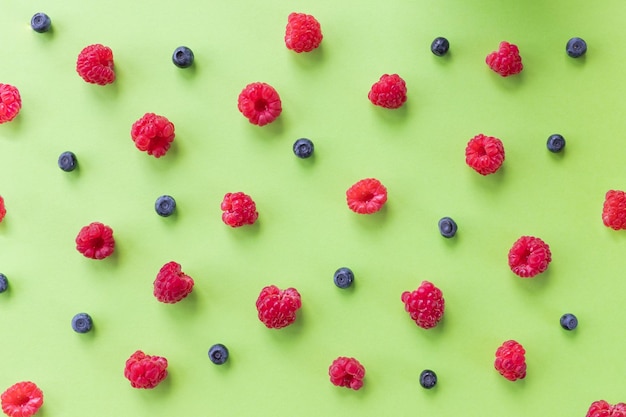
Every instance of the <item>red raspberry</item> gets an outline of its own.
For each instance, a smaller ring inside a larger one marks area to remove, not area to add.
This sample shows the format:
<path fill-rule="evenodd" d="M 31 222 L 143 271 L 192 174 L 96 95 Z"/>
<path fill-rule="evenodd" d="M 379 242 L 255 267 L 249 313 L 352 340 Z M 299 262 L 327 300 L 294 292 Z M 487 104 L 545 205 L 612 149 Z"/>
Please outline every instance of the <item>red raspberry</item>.
<path fill-rule="evenodd" d="M 291 13 L 288 17 L 288 21 L 284 38 L 287 48 L 298 53 L 311 51 L 319 46 L 323 38 L 320 25 L 318 21 L 313 16 L 301 13 Z"/>
<path fill-rule="evenodd" d="M 78 73 L 86 82 L 101 85 L 109 84 L 115 82 L 115 73 L 113 69 L 114 66 L 112 50 L 108 47 L 98 44 L 94 44 L 86 47 L 81 51 L 77 59 L 76 70 Z"/>
<path fill-rule="evenodd" d="M 626 229 L 626 194 L 624 191 L 614 190 L 610 190 L 606 193 L 603 208 L 602 217 L 604 225 L 615 230 Z"/>
<path fill-rule="evenodd" d="M 298 291 L 293 288 L 289 288 L 282 290 L 272 284 L 263 288 L 256 302 L 256 306 L 259 319 L 269 328 L 279 329 L 287 326 L 293 323 L 296 319 L 296 312 L 301 306 L 301 297 Z"/>
<path fill-rule="evenodd" d="M 265 83 L 257 82 L 246 85 L 238 97 L 238 109 L 251 123 L 259 126 L 263 126 L 272 122 L 281 114 L 282 110 L 281 100 L 276 90 L 271 86 Z"/>
<path fill-rule="evenodd" d="M 125 363 L 124 375 L 130 382 L 133 388 L 151 389 L 157 386 L 161 381 L 165 379 L 168 373 L 167 370 L 168 362 L 166 358 L 158 356 L 153 356 L 147 355 L 140 350 L 134 352 Z"/>
<path fill-rule="evenodd" d="M 626 403 L 618 403 L 614 405 L 611 405 L 607 402 L 603 400 L 599 400 L 592 403 L 587 412 L 586 417 L 626 417 Z"/>
<path fill-rule="evenodd" d="M 154 288 L 153 293 L 158 301 L 171 304 L 179 302 L 192 292 L 194 284 L 194 280 L 190 277 L 182 272 L 181 265 L 172 261 L 163 266 L 160 270 L 154 282 Z"/>
<path fill-rule="evenodd" d="M 339 357 L 333 361 L 329 368 L 330 382 L 336 386 L 345 387 L 357 390 L 363 386 L 363 379 L 365 375 L 365 368 L 359 361 L 351 357 Z"/>
<path fill-rule="evenodd" d="M 43 402 L 43 393 L 34 382 L 27 381 L 16 383 L 4 391 L 0 396 L 3 413 L 11 417 L 29 417 L 37 413 Z"/>
<path fill-rule="evenodd" d="M 445 301 L 442 294 L 442 291 L 429 281 L 423 281 L 417 289 L 411 292 L 406 291 L 402 293 L 401 300 L 405 305 L 405 309 L 418 326 L 425 329 L 429 329 L 435 327 L 441 319 L 444 313 L 445 305 Z"/>
<path fill-rule="evenodd" d="M 78 234 L 75 240 L 77 250 L 88 258 L 101 260 L 113 254 L 115 243 L 113 236 L 113 232 L 111 228 L 99 222 L 93 222 L 88 225 L 83 227 Z"/>
<path fill-rule="evenodd" d="M 0 222 L 3 220 L 6 214 L 6 209 L 4 199 L 1 195 L 0 198 Z"/>
<path fill-rule="evenodd" d="M 397 74 L 383 74 L 377 82 L 373 84 L 368 95 L 369 100 L 375 105 L 391 109 L 395 109 L 401 107 L 407 99 L 407 90 L 405 81 Z"/>
<path fill-rule="evenodd" d="M 19 112 L 22 104 L 20 95 L 18 89 L 12 85 L 0 83 L 0 124 L 13 120 Z"/>
<path fill-rule="evenodd" d="M 496 357 L 494 365 L 496 370 L 507 379 L 511 381 L 525 378 L 526 372 L 525 351 L 521 344 L 514 340 L 508 340 L 501 345 L 497 350 L 495 354 Z"/>
<path fill-rule="evenodd" d="M 522 71 L 523 67 L 521 58 L 519 54 L 519 48 L 515 45 L 504 41 L 499 44 L 499 50 L 491 53 L 486 57 L 486 62 L 489 67 L 503 77 L 504 77 L 516 74 Z"/>
<path fill-rule="evenodd" d="M 171 143 L 175 138 L 174 125 L 166 117 L 150 113 L 146 113 L 131 126 L 131 137 L 138 149 L 158 158 L 166 154 L 170 147 Z"/>
<path fill-rule="evenodd" d="M 350 187 L 346 192 L 346 196 L 348 207 L 353 211 L 360 214 L 371 214 L 380 210 L 387 200 L 387 189 L 380 181 L 374 178 L 367 178 L 359 181 Z"/>
<path fill-rule="evenodd" d="M 238 192 L 234 193 L 226 193 L 221 204 L 222 215 L 222 219 L 224 223 L 232 227 L 239 227 L 247 224 L 250 225 L 254 224 L 258 217 L 258 214 L 255 203 L 250 196 L 242 192 Z"/>
<path fill-rule="evenodd" d="M 515 274 L 523 278 L 530 278 L 546 270 L 551 260 L 551 252 L 549 246 L 540 238 L 529 236 L 522 236 L 512 246 L 508 254 L 508 262 L 511 269 Z"/>
<path fill-rule="evenodd" d="M 499 138 L 478 134 L 469 141 L 465 149 L 466 163 L 477 172 L 482 175 L 486 175 L 494 173 L 500 168 L 505 158 L 505 154 L 503 145 Z"/>

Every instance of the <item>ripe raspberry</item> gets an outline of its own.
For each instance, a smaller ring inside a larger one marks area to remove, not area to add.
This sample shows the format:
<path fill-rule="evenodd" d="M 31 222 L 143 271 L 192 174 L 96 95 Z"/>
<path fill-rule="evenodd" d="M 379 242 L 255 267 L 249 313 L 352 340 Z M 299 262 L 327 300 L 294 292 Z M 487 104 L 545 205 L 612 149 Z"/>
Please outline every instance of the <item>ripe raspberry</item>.
<path fill-rule="evenodd" d="M 610 190 L 606 193 L 603 208 L 602 217 L 604 225 L 615 230 L 626 229 L 626 194 L 624 191 L 614 190 Z"/>
<path fill-rule="evenodd" d="M 113 236 L 113 232 L 111 228 L 99 222 L 93 222 L 88 225 L 83 227 L 78 234 L 75 240 L 77 250 L 88 258 L 101 260 L 113 254 L 115 243 Z"/>
<path fill-rule="evenodd" d="M 351 357 L 339 357 L 333 361 L 329 368 L 330 382 L 336 386 L 345 387 L 357 390 L 363 386 L 363 379 L 365 375 L 365 368 L 359 361 Z"/>
<path fill-rule="evenodd" d="M 190 277 L 182 272 L 181 265 L 172 261 L 163 266 L 160 270 L 154 282 L 154 288 L 153 293 L 158 301 L 171 304 L 179 302 L 190 294 L 193 289 L 194 284 L 194 280 Z"/>
<path fill-rule="evenodd" d="M 284 38 L 287 48 L 298 53 L 311 51 L 319 46 L 323 38 L 320 25 L 318 21 L 313 16 L 301 13 L 291 13 L 288 17 L 288 21 Z"/>
<path fill-rule="evenodd" d="M 131 137 L 138 149 L 158 158 L 166 154 L 170 147 L 171 143 L 175 138 L 174 125 L 166 117 L 150 113 L 146 113 L 131 126 Z"/>
<path fill-rule="evenodd" d="M 247 224 L 250 225 L 254 224 L 258 217 L 258 214 L 255 203 L 250 196 L 242 192 L 238 192 L 234 193 L 226 193 L 221 204 L 222 215 L 222 219 L 224 223 L 232 227 L 239 227 Z"/>
<path fill-rule="evenodd" d="M 499 138 L 478 134 L 469 141 L 465 149 L 466 163 L 477 172 L 482 175 L 486 175 L 494 173 L 500 168 L 505 158 L 505 154 L 503 145 Z"/>
<path fill-rule="evenodd" d="M 412 320 L 421 328 L 428 329 L 435 327 L 441 319 L 444 313 L 445 305 L 445 301 L 442 294 L 442 291 L 429 281 L 423 281 L 417 289 L 411 292 L 406 291 L 401 294 L 401 299 L 405 306 L 405 310 L 409 313 Z"/>
<path fill-rule="evenodd" d="M 167 370 L 168 362 L 165 357 L 147 355 L 139 349 L 128 358 L 125 364 L 124 375 L 130 382 L 133 388 L 151 389 L 157 386 L 161 381 L 165 379 L 168 373 Z"/>
<path fill-rule="evenodd" d="M 267 328 L 279 329 L 287 326 L 293 323 L 296 319 L 296 312 L 301 306 L 301 297 L 297 290 L 293 288 L 289 288 L 282 290 L 272 284 L 263 288 L 256 302 L 256 306 L 259 319 L 264 323 Z"/>
<path fill-rule="evenodd" d="M 43 402 L 43 393 L 34 382 L 27 381 L 16 383 L 4 391 L 0 396 L 3 413 L 11 417 L 29 417 L 37 413 Z"/>
<path fill-rule="evenodd" d="M 359 181 L 350 187 L 346 192 L 346 196 L 348 207 L 353 211 L 360 214 L 371 214 L 380 210 L 387 200 L 387 189 L 380 181 L 374 178 L 367 178 Z"/>
<path fill-rule="evenodd" d="M 86 47 L 82 50 L 78 56 L 76 67 L 78 73 L 86 82 L 101 85 L 109 84 L 115 82 L 115 73 L 113 69 L 114 66 L 112 50 L 108 47 L 98 44 L 94 44 Z"/>
<path fill-rule="evenodd" d="M 1 195 L 0 198 L 0 221 L 1 223 L 6 214 L 6 209 L 4 199 Z"/>
<path fill-rule="evenodd" d="M 0 124 L 13 120 L 19 113 L 22 104 L 20 95 L 18 89 L 12 85 L 0 83 Z"/>
<path fill-rule="evenodd" d="M 396 109 L 402 106 L 407 99 L 407 90 L 405 81 L 398 74 L 383 74 L 377 82 L 373 84 L 368 95 L 369 100 L 375 105 L 391 109 Z"/>
<path fill-rule="evenodd" d="M 505 77 L 516 74 L 522 71 L 523 67 L 521 58 L 519 54 L 519 48 L 515 45 L 504 41 L 499 44 L 499 50 L 491 53 L 486 57 L 486 63 L 491 69 L 503 77 Z"/>
<path fill-rule="evenodd" d="M 592 403 L 587 412 L 586 417 L 626 417 L 626 403 L 618 403 L 614 405 L 611 405 L 607 402 L 603 400 L 599 400 Z"/>
<path fill-rule="evenodd" d="M 271 86 L 265 83 L 257 82 L 246 85 L 238 97 L 238 109 L 251 123 L 259 126 L 263 126 L 272 122 L 281 114 L 282 110 L 281 100 L 276 90 Z"/>
<path fill-rule="evenodd" d="M 508 262 L 511 269 L 515 274 L 523 278 L 530 278 L 546 270 L 551 260 L 551 252 L 548 245 L 540 238 L 529 236 L 522 236 L 512 246 L 508 254 Z"/>
<path fill-rule="evenodd" d="M 525 378 L 526 374 L 525 349 L 516 341 L 512 340 L 508 340 L 501 345 L 497 350 L 495 354 L 496 357 L 494 365 L 496 370 L 507 379 L 511 381 Z"/>

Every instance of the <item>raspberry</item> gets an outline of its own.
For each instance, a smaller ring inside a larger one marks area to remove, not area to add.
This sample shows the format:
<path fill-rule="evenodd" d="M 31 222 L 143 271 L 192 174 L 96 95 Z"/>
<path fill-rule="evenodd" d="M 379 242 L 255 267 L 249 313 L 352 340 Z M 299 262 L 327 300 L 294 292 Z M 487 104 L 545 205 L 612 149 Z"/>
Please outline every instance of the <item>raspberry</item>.
<path fill-rule="evenodd" d="M 387 200 L 387 189 L 380 181 L 374 178 L 367 178 L 359 181 L 350 187 L 346 192 L 346 196 L 348 207 L 353 211 L 360 214 L 371 214 L 380 210 Z"/>
<path fill-rule="evenodd" d="M 609 190 L 606 194 L 603 206 L 602 217 L 604 225 L 615 230 L 626 229 L 626 194 L 624 191 L 614 190 Z"/>
<path fill-rule="evenodd" d="M 482 175 L 486 175 L 494 173 L 500 168 L 505 158 L 505 154 L 503 145 L 499 138 L 478 134 L 469 141 L 465 149 L 466 163 L 477 172 Z"/>
<path fill-rule="evenodd" d="M 505 77 L 516 74 L 522 71 L 523 67 L 521 58 L 519 54 L 519 48 L 515 45 L 504 41 L 500 43 L 498 51 L 495 51 L 489 54 L 486 58 L 487 65 L 494 71 L 503 77 Z"/>
<path fill-rule="evenodd" d="M 258 217 L 258 214 L 255 203 L 250 196 L 242 192 L 238 192 L 234 193 L 226 193 L 221 204 L 222 215 L 222 219 L 224 223 L 232 227 L 239 227 L 247 224 L 250 225 L 254 224 Z"/>
<path fill-rule="evenodd" d="M 0 83 L 0 124 L 13 120 L 19 113 L 22 104 L 20 95 L 18 89 L 12 85 Z"/>
<path fill-rule="evenodd" d="M 6 209 L 4 199 L 1 195 L 0 198 L 0 222 L 3 220 L 6 214 Z"/>
<path fill-rule="evenodd" d="M 171 304 L 179 302 L 190 294 L 194 285 L 194 280 L 190 277 L 181 271 L 181 265 L 172 261 L 163 266 L 160 270 L 154 282 L 154 288 L 153 293 L 158 301 Z"/>
<path fill-rule="evenodd" d="M 496 370 L 507 379 L 511 381 L 525 378 L 526 374 L 525 349 L 516 341 L 512 340 L 508 340 L 501 345 L 497 350 L 495 354 L 496 357 L 494 365 Z"/>
<path fill-rule="evenodd" d="M 83 227 L 78 234 L 75 240 L 77 250 L 88 258 L 101 260 L 113 254 L 115 243 L 113 236 L 113 232 L 111 228 L 99 222 L 93 222 L 88 225 Z"/>
<path fill-rule="evenodd" d="M 508 262 L 511 269 L 515 274 L 523 278 L 530 278 L 546 270 L 551 260 L 551 252 L 548 245 L 540 238 L 529 236 L 522 236 L 515 242 L 509 251 L 508 256 Z"/>
<path fill-rule="evenodd" d="M 586 417 L 626 417 L 626 403 L 618 403 L 614 405 L 611 405 L 607 402 L 603 400 L 599 400 L 592 403 L 587 412 Z"/>
<path fill-rule="evenodd" d="M 166 117 L 150 113 L 146 113 L 131 126 L 131 137 L 138 149 L 158 158 L 166 154 L 170 147 L 171 143 L 175 138 L 174 125 Z"/>
<path fill-rule="evenodd" d="M 43 402 L 43 393 L 34 382 L 27 381 L 16 383 L 4 391 L 0 396 L 3 413 L 11 417 L 29 417 L 37 413 Z"/>
<path fill-rule="evenodd" d="M 429 281 L 423 281 L 417 289 L 411 292 L 406 291 L 401 294 L 401 299 L 405 306 L 405 310 L 409 313 L 412 320 L 421 328 L 428 329 L 435 327 L 441 319 L 444 313 L 445 305 L 445 301 L 442 294 L 442 291 Z"/>
<path fill-rule="evenodd" d="M 115 73 L 113 69 L 114 66 L 112 50 L 108 47 L 98 44 L 94 44 L 86 47 L 82 50 L 78 56 L 76 67 L 78 73 L 86 82 L 101 85 L 109 84 L 115 82 Z"/>
<path fill-rule="evenodd" d="M 238 96 L 238 109 L 251 123 L 259 126 L 263 126 L 272 122 L 281 114 L 282 110 L 281 100 L 276 90 L 271 86 L 265 83 L 257 82 L 247 85 Z"/>
<path fill-rule="evenodd" d="M 309 52 L 317 48 L 320 44 L 323 38 L 320 25 L 318 21 L 313 16 L 301 13 L 291 13 L 288 17 L 288 21 L 284 38 L 287 48 L 298 53 L 305 52 Z"/>
<path fill-rule="evenodd" d="M 140 350 L 135 351 L 125 363 L 124 376 L 130 381 L 132 388 L 151 389 L 157 386 L 161 381 L 165 379 L 168 373 L 167 370 L 168 362 L 166 358 L 158 356 L 153 356 L 147 355 Z"/>
<path fill-rule="evenodd" d="M 256 302 L 256 306 L 259 319 L 264 323 L 267 328 L 279 329 L 287 326 L 293 323 L 296 319 L 296 312 L 301 306 L 301 297 L 298 291 L 293 288 L 289 288 L 282 290 L 272 284 L 263 288 Z"/>
<path fill-rule="evenodd" d="M 373 84 L 368 95 L 369 100 L 375 105 L 391 109 L 395 109 L 401 107 L 407 99 L 407 90 L 405 82 L 398 74 L 383 74 L 377 82 Z"/>
<path fill-rule="evenodd" d="M 330 382 L 336 386 L 345 387 L 357 390 L 363 386 L 363 379 L 365 375 L 365 368 L 359 361 L 351 357 L 339 357 L 333 361 L 329 368 Z"/>

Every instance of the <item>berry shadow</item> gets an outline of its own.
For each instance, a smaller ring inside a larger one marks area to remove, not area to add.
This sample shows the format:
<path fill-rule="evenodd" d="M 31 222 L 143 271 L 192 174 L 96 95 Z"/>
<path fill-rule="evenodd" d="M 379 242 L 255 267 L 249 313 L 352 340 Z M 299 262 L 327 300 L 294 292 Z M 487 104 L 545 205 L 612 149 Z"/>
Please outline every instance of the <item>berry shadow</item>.
<path fill-rule="evenodd" d="M 179 73 L 179 76 L 184 79 L 189 80 L 194 79 L 196 76 L 198 71 L 197 64 L 195 61 L 190 67 L 184 68 L 179 68 L 174 65 L 174 70 Z"/>
<path fill-rule="evenodd" d="M 489 70 L 491 73 L 490 75 L 497 89 L 503 90 L 512 91 L 520 88 L 524 81 L 525 75 L 523 70 L 520 73 L 504 77 L 499 75 L 493 71 Z"/>
<path fill-rule="evenodd" d="M 407 115 L 409 110 L 408 110 L 411 105 L 408 100 L 407 100 L 402 106 L 396 109 L 389 109 L 378 106 L 372 106 L 374 111 L 379 119 L 386 123 L 396 125 L 400 123 L 404 123 L 408 119 Z"/>
<path fill-rule="evenodd" d="M 20 134 L 23 124 L 23 115 L 21 111 L 12 121 L 8 122 L 3 125 L 0 125 L 0 130 L 2 138 L 11 138 L 15 137 Z"/>
<path fill-rule="evenodd" d="M 384 204 L 378 212 L 370 214 L 354 214 L 355 220 L 362 227 L 372 230 L 376 230 L 380 229 L 387 220 L 389 216 L 389 211 L 388 204 Z"/>
<path fill-rule="evenodd" d="M 292 56 L 292 61 L 296 63 L 299 67 L 304 68 L 311 68 L 318 67 L 321 62 L 325 60 L 325 55 L 323 43 L 321 43 L 318 48 L 308 52 L 297 53 L 293 51 L 288 51 Z"/>
<path fill-rule="evenodd" d="M 253 133 L 254 136 L 265 138 L 277 138 L 281 136 L 285 130 L 284 125 L 284 114 L 282 114 L 272 122 L 268 124 L 263 126 L 259 126 L 249 123 L 249 128 Z"/>
<path fill-rule="evenodd" d="M 33 30 L 33 34 L 38 38 L 40 42 L 44 43 L 48 43 L 52 41 L 56 36 L 55 24 L 52 24 L 49 29 L 45 32 L 39 33 Z"/>
<path fill-rule="evenodd" d="M 469 173 L 474 177 L 473 181 L 478 187 L 488 191 L 495 190 L 499 190 L 502 183 L 504 182 L 507 170 L 506 163 L 505 163 L 494 173 L 486 175 L 482 175 L 473 170 Z"/>
<path fill-rule="evenodd" d="M 519 277 L 511 272 L 512 278 L 516 280 L 515 285 L 518 288 L 520 288 L 524 291 L 529 294 L 533 294 L 545 291 L 550 284 L 552 272 L 549 266 L 547 270 L 531 278 L 523 278 Z"/>
<path fill-rule="evenodd" d="M 179 321 L 187 321 L 189 317 L 195 315 L 199 309 L 200 302 L 197 295 L 197 291 L 193 291 L 186 297 L 180 301 L 172 305 L 165 307 L 173 307 L 168 312 L 174 320 Z"/>

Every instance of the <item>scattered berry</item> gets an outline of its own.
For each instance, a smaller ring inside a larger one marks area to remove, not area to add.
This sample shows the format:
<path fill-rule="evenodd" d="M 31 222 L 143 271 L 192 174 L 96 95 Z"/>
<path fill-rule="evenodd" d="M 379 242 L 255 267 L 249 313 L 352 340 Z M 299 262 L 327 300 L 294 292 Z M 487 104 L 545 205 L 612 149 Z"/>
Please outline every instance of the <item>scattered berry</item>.
<path fill-rule="evenodd" d="M 446 238 L 450 238 L 454 237 L 458 229 L 457 225 L 455 221 L 449 217 L 444 217 L 439 220 L 438 225 L 439 230 L 442 236 Z"/>
<path fill-rule="evenodd" d="M 158 356 L 153 356 L 147 355 L 140 350 L 135 351 L 125 363 L 124 376 L 130 381 L 132 388 L 151 389 L 156 387 L 168 374 L 167 370 L 168 362 L 166 358 Z"/>
<path fill-rule="evenodd" d="M 11 121 L 18 115 L 22 104 L 20 94 L 18 89 L 12 85 L 0 83 L 0 124 Z"/>
<path fill-rule="evenodd" d="M 329 368 L 330 382 L 336 386 L 350 388 L 356 390 L 360 389 L 363 385 L 363 380 L 365 376 L 365 368 L 359 361 L 351 357 L 337 357 L 332 363 Z"/>
<path fill-rule="evenodd" d="M 7 291 L 9 283 L 8 284 L 8 280 L 5 274 L 0 273 L 0 293 Z"/>
<path fill-rule="evenodd" d="M 511 381 L 525 378 L 526 372 L 525 351 L 521 344 L 514 340 L 508 340 L 501 345 L 496 351 L 495 355 L 496 357 L 494 365 L 496 370 L 507 379 Z"/>
<path fill-rule="evenodd" d="M 577 37 L 573 37 L 567 42 L 566 47 L 566 51 L 569 56 L 573 58 L 578 58 L 585 54 L 587 50 L 587 46 L 586 42 L 582 39 Z"/>
<path fill-rule="evenodd" d="M 113 56 L 112 50 L 108 47 L 98 44 L 94 44 L 86 47 L 81 51 L 77 59 L 76 70 L 78 73 L 86 82 L 101 85 L 113 83 L 115 79 Z"/>
<path fill-rule="evenodd" d="M 603 400 L 599 400 L 592 403 L 587 412 L 586 417 L 626 417 L 626 403 L 618 403 L 614 405 L 611 405 L 607 402 Z"/>
<path fill-rule="evenodd" d="M 3 412 L 8 416 L 13 417 L 30 417 L 37 413 L 40 408 L 43 404 L 43 393 L 39 387 L 34 383 L 30 381 L 24 381 L 16 383 L 7 389 L 1 394 L 0 398 Z"/>
<path fill-rule="evenodd" d="M 437 381 L 437 377 L 435 373 L 431 370 L 425 370 L 421 372 L 420 377 L 420 384 L 423 388 L 430 389 L 434 387 L 436 385 Z"/>
<path fill-rule="evenodd" d="M 217 365 L 221 365 L 225 363 L 229 356 L 229 352 L 227 348 L 222 344 L 215 344 L 208 350 L 208 355 L 211 361 L 212 362 Z"/>
<path fill-rule="evenodd" d="M 560 325 L 566 330 L 574 330 L 578 325 L 578 320 L 576 316 L 570 313 L 565 313 L 560 319 Z"/>
<path fill-rule="evenodd" d="M 115 241 L 113 235 L 113 231 L 110 227 L 98 222 L 93 222 L 88 225 L 81 228 L 75 240 L 77 250 L 88 258 L 101 260 L 109 256 L 114 252 Z"/>
<path fill-rule="evenodd" d="M 276 90 L 271 86 L 265 83 L 256 82 L 247 85 L 242 91 L 238 98 L 238 109 L 251 123 L 259 126 L 263 126 L 272 122 L 282 113 L 282 106 L 280 98 Z"/>
<path fill-rule="evenodd" d="M 58 159 L 58 165 L 61 170 L 68 172 L 73 171 L 77 166 L 77 161 L 76 157 L 74 153 L 69 151 L 66 151 L 61 154 Z"/>
<path fill-rule="evenodd" d="M 155 203 L 155 210 L 157 214 L 163 217 L 167 217 L 173 214 L 176 208 L 176 202 L 174 198 L 168 195 L 163 195 L 158 197 Z"/>
<path fill-rule="evenodd" d="M 0 198 L 0 221 L 1 223 L 6 214 L 6 210 L 4 198 L 1 195 Z"/>
<path fill-rule="evenodd" d="M 194 280 L 190 277 L 182 272 L 181 265 L 172 261 L 163 266 L 160 270 L 153 284 L 153 293 L 157 300 L 163 303 L 167 303 L 171 304 L 179 302 L 186 297 L 192 292 L 194 284 Z"/>
<path fill-rule="evenodd" d="M 336 286 L 342 289 L 346 289 L 352 285 L 354 280 L 354 275 L 352 270 L 346 267 L 342 267 L 337 270 L 334 274 L 334 282 Z"/>
<path fill-rule="evenodd" d="M 405 306 L 405 310 L 409 313 L 412 320 L 420 327 L 424 329 L 429 329 L 435 327 L 441 319 L 444 313 L 445 305 L 445 301 L 443 297 L 442 291 L 429 281 L 423 281 L 417 289 L 411 292 L 406 291 L 402 293 L 401 299 Z"/>
<path fill-rule="evenodd" d="M 397 74 L 383 74 L 377 82 L 373 84 L 368 95 L 369 100 L 375 105 L 390 109 L 396 109 L 402 106 L 407 101 L 407 90 L 405 81 Z"/>
<path fill-rule="evenodd" d="M 348 206 L 353 212 L 361 214 L 371 214 L 380 210 L 387 200 L 387 189 L 380 181 L 374 178 L 367 178 L 359 181 L 350 187 L 346 192 L 346 197 Z"/>
<path fill-rule="evenodd" d="M 51 27 L 51 19 L 47 14 L 43 13 L 37 13 L 32 16 L 30 24 L 31 24 L 31 28 L 35 31 L 39 33 L 43 33 L 49 31 Z"/>
<path fill-rule="evenodd" d="M 258 318 L 264 323 L 267 328 L 279 329 L 287 326 L 293 323 L 296 319 L 296 312 L 301 306 L 301 297 L 298 291 L 293 288 L 289 288 L 282 290 L 272 284 L 263 288 L 256 302 L 256 306 L 258 313 Z"/>
<path fill-rule="evenodd" d="M 442 37 L 436 37 L 431 44 L 431 49 L 432 53 L 438 56 L 443 56 L 448 52 L 449 48 L 449 42 L 446 38 Z"/>
<path fill-rule="evenodd" d="M 320 44 L 323 38 L 321 30 L 320 24 L 313 16 L 301 13 L 291 13 L 288 17 L 288 21 L 284 38 L 287 48 L 298 53 L 305 52 L 309 52 L 317 48 Z"/>
<path fill-rule="evenodd" d="M 181 46 L 176 48 L 172 56 L 172 60 L 175 65 L 180 68 L 188 68 L 193 64 L 194 60 L 194 55 L 191 49 L 185 46 Z"/>
<path fill-rule="evenodd" d="M 550 136 L 549 137 L 547 141 L 547 147 L 550 152 L 556 153 L 561 152 L 564 148 L 566 144 L 565 140 L 563 136 L 559 134 L 554 134 Z"/>
<path fill-rule="evenodd" d="M 82 333 L 86 333 L 92 330 L 93 324 L 92 318 L 89 314 L 85 313 L 78 313 L 73 317 L 71 322 L 72 328 L 75 332 Z"/>
<path fill-rule="evenodd" d="M 551 261 L 551 252 L 549 246 L 540 238 L 529 236 L 522 236 L 515 242 L 509 251 L 508 256 L 508 262 L 511 269 L 518 276 L 524 278 L 530 278 L 545 271 Z"/>
<path fill-rule="evenodd" d="M 626 194 L 624 191 L 616 190 L 610 190 L 606 193 L 603 206 L 602 217 L 604 225 L 615 230 L 626 229 Z"/>
<path fill-rule="evenodd" d="M 251 225 L 255 223 L 258 217 L 258 213 L 256 210 L 256 205 L 250 196 L 242 192 L 238 192 L 234 193 L 226 193 L 221 204 L 222 215 L 222 219 L 224 223 L 232 227 L 239 227 L 247 224 Z"/>
<path fill-rule="evenodd" d="M 166 117 L 150 113 L 146 113 L 131 126 L 131 137 L 138 149 L 158 158 L 166 154 L 170 147 L 175 137 L 175 126 Z"/>
<path fill-rule="evenodd" d="M 478 134 L 469 141 L 465 150 L 466 163 L 477 172 L 482 175 L 486 175 L 494 173 L 500 168 L 505 158 L 505 154 L 503 145 L 500 139 L 482 134 Z"/>
<path fill-rule="evenodd" d="M 523 68 L 522 61 L 520 56 L 518 47 L 505 41 L 500 43 L 498 51 L 495 51 L 489 54 L 486 58 L 487 65 L 494 71 L 503 77 L 505 77 L 520 73 Z"/>
<path fill-rule="evenodd" d="M 306 138 L 301 138 L 296 140 L 293 146 L 293 151 L 296 156 L 300 158 L 309 158 L 313 153 L 314 149 L 314 145 L 312 141 Z"/>

